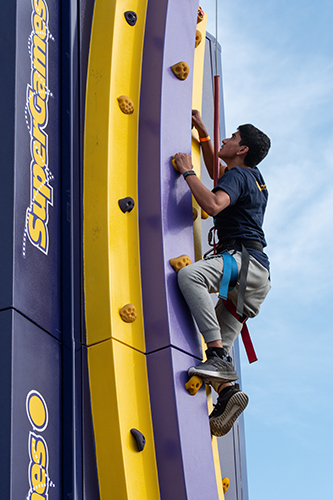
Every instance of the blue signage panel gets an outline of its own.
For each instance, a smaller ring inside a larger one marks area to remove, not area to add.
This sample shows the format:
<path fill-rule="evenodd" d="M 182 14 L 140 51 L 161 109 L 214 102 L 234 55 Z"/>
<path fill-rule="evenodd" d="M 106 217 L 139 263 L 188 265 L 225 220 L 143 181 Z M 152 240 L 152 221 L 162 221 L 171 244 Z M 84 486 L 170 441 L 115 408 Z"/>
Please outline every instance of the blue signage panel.
<path fill-rule="evenodd" d="M 60 170 L 60 71 L 59 63 L 60 49 L 60 33 L 59 2 L 55 0 L 17 0 L 16 53 L 15 157 L 14 239 L 15 247 L 13 300 L 14 307 L 40 326 L 59 338 L 60 334 Z"/>

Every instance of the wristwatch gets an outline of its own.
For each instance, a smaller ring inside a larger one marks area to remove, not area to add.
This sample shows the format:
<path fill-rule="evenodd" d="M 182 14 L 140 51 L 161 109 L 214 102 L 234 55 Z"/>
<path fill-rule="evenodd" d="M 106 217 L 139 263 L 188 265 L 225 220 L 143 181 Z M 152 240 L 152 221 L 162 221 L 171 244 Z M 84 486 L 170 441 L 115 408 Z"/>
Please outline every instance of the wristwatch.
<path fill-rule="evenodd" d="M 196 175 L 195 171 L 193 170 L 188 170 L 190 171 L 185 171 L 183 174 L 184 179 L 187 179 L 185 178 L 189 175 Z"/>

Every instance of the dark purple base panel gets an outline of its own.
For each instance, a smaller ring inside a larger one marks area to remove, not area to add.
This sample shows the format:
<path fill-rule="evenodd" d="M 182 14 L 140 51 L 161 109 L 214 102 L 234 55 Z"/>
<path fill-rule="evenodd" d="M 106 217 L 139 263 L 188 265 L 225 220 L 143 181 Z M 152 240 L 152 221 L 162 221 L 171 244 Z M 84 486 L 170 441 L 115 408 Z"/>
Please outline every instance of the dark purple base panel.
<path fill-rule="evenodd" d="M 33 491 L 48 493 L 50 498 L 62 498 L 62 477 L 61 466 L 62 456 L 61 433 L 61 381 L 60 377 L 61 363 L 61 347 L 59 342 L 18 313 L 12 310 L 0 311 L 0 330 L 1 334 L 0 367 L 1 380 L 4 385 L 1 391 L 2 399 L 1 416 L 0 420 L 3 431 L 0 440 L 0 448 L 5 466 L 2 476 L 2 498 L 12 500 L 30 498 Z M 26 406 L 27 401 L 34 402 Z M 10 484 L 10 495 L 8 488 Z M 33 453 L 34 448 L 37 452 Z"/>
<path fill-rule="evenodd" d="M 180 500 L 217 500 L 218 496 L 209 424 L 206 393 L 204 385 L 195 396 L 191 396 L 185 389 L 185 384 L 188 379 L 187 370 L 191 365 L 198 363 L 196 359 L 173 348 L 167 348 L 148 355 L 147 358 L 154 433 L 161 496 L 161 500 L 175 499 Z"/>

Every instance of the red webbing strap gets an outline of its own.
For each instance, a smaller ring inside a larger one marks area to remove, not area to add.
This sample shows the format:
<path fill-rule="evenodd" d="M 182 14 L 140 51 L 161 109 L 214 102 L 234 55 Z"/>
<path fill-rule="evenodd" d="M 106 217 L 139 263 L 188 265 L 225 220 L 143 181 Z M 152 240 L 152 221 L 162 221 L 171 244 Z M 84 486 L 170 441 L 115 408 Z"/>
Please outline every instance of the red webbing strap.
<path fill-rule="evenodd" d="M 257 358 L 251 338 L 249 332 L 249 331 L 245 321 L 243 325 L 241 332 L 243 342 L 247 355 L 250 364 L 251 363 L 256 362 L 258 358 Z"/>
<path fill-rule="evenodd" d="M 243 323 L 241 334 L 243 342 L 247 355 L 250 364 L 258 360 L 254 348 L 246 323 L 247 317 L 242 321 L 240 319 L 239 315 L 236 312 L 236 306 L 232 303 L 230 299 L 225 299 L 223 302 L 228 311 L 239 321 Z"/>
<path fill-rule="evenodd" d="M 219 136 L 220 114 L 220 78 L 217 74 L 214 78 L 214 188 L 217 184 L 219 179 L 219 160 L 218 156 L 219 146 Z"/>
<path fill-rule="evenodd" d="M 214 182 L 214 188 L 217 184 L 219 179 L 219 160 L 218 155 L 219 147 L 220 115 L 220 78 L 217 74 L 214 77 L 214 166 L 213 170 Z M 214 228 L 213 233 L 213 250 L 214 256 L 217 252 L 216 247 L 216 228 Z"/>

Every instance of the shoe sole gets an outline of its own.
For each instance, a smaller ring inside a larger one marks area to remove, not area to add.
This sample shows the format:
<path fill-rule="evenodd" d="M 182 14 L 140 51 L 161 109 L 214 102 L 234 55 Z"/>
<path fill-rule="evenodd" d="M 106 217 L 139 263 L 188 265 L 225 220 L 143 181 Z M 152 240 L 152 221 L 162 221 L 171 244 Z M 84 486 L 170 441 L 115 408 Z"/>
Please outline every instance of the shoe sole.
<path fill-rule="evenodd" d="M 223 377 L 218 375 L 218 372 L 214 371 L 203 370 L 201 371 L 195 367 L 191 367 L 188 371 L 188 375 L 189 377 L 196 376 L 200 377 L 202 380 L 210 382 L 230 382 L 238 380 L 239 377 L 235 371 L 223 376 Z"/>
<path fill-rule="evenodd" d="M 219 416 L 210 418 L 210 426 L 212 435 L 219 437 L 227 434 L 231 429 L 234 423 L 247 406 L 249 399 L 247 395 L 242 392 L 240 392 L 233 395 L 229 400 L 223 413 Z"/>

